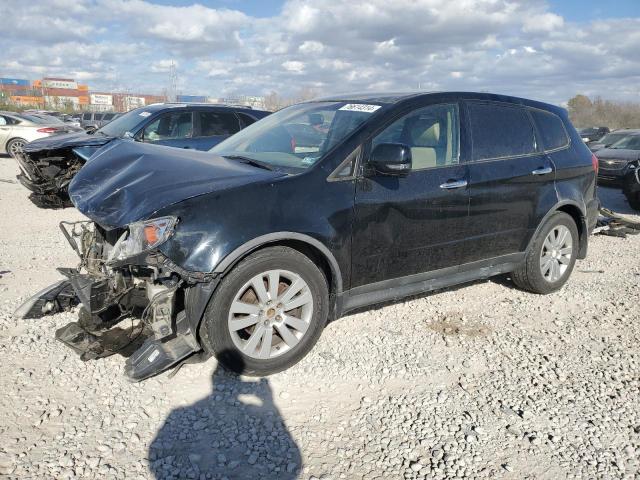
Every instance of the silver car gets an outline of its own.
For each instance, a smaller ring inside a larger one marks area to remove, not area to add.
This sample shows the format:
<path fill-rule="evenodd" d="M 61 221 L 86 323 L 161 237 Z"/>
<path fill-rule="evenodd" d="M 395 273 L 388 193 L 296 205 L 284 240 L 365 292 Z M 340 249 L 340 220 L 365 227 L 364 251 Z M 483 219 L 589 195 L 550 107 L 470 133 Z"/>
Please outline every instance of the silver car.
<path fill-rule="evenodd" d="M 7 153 L 14 157 L 16 152 L 20 150 L 28 142 L 41 138 L 57 134 L 78 131 L 83 129 L 67 125 L 55 119 L 48 118 L 44 116 L 39 116 L 0 111 L 0 154 Z"/>

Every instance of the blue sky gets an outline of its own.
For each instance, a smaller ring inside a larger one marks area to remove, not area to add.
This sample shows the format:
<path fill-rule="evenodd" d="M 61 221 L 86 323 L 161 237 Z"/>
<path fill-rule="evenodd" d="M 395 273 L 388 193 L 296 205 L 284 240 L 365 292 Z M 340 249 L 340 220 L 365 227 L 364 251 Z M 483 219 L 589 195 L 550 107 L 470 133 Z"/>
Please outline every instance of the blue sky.
<path fill-rule="evenodd" d="M 179 93 L 222 97 L 240 94 L 263 95 L 276 92 L 283 96 L 296 97 L 349 91 L 425 89 L 430 90 L 478 90 L 514 94 L 561 104 L 577 93 L 622 100 L 640 101 L 640 0 L 620 0 L 613 2 L 566 0 L 315 0 L 257 1 L 223 0 L 194 2 L 181 0 L 3 0 L 0 30 L 6 33 L 0 53 L 0 77 L 36 78 L 55 76 L 74 78 L 96 90 L 161 93 L 170 87 L 169 65 L 176 65 Z"/>

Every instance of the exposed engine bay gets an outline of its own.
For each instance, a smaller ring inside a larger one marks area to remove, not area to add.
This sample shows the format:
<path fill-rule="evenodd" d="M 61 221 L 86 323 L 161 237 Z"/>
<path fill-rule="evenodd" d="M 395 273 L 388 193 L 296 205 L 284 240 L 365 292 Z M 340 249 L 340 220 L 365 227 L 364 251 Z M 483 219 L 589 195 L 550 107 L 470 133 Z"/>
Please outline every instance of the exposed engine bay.
<path fill-rule="evenodd" d="M 189 285 L 195 282 L 185 271 L 183 276 L 159 253 L 146 253 L 131 256 L 130 245 L 139 240 L 136 233 L 128 228 L 107 230 L 90 221 L 62 222 L 59 227 L 81 260 L 76 268 L 58 268 L 59 272 L 67 278 L 37 294 L 19 308 L 15 315 L 24 318 L 37 318 L 79 306 L 78 320 L 56 330 L 56 338 L 78 353 L 83 361 L 105 357 L 117 353 L 128 357 L 124 372 L 131 380 L 138 381 L 161 372 L 201 349 L 195 333 L 188 322 L 185 301 Z M 157 235 L 146 227 L 142 232 L 148 236 Z M 173 228 L 168 218 L 166 228 Z"/>

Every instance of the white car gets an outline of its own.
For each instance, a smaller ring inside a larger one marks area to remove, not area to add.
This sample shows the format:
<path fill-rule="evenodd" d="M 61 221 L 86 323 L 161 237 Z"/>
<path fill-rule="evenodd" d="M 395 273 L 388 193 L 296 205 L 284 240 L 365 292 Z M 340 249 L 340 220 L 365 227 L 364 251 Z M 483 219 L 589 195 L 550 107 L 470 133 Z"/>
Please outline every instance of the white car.
<path fill-rule="evenodd" d="M 70 126 L 58 121 L 40 116 L 0 111 L 0 154 L 7 153 L 13 157 L 28 142 L 41 138 L 57 134 L 73 132 L 83 130 L 81 128 Z"/>

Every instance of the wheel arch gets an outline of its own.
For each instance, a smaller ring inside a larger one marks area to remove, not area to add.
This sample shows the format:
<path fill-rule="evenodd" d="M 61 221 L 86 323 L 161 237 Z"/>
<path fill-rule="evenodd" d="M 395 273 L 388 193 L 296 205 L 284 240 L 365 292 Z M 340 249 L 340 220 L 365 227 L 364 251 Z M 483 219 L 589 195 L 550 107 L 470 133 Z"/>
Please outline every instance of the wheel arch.
<path fill-rule="evenodd" d="M 562 212 L 568 214 L 575 222 L 578 230 L 579 240 L 579 246 L 577 258 L 582 259 L 586 258 L 588 246 L 588 228 L 586 218 L 586 209 L 575 201 L 571 200 L 565 200 L 558 203 L 548 211 L 539 223 L 537 228 L 534 234 L 529 241 L 527 248 L 528 250 L 538 234 L 543 225 L 550 216 L 557 212 Z"/>
<path fill-rule="evenodd" d="M 335 316 L 337 299 L 343 290 L 342 272 L 336 258 L 322 242 L 308 235 L 295 232 L 278 232 L 257 237 L 238 247 L 222 259 L 212 272 L 217 275 L 214 281 L 207 283 L 200 283 L 188 289 L 186 305 L 188 321 L 193 332 L 197 332 L 198 337 L 204 314 L 222 278 L 238 263 L 249 255 L 264 248 L 280 245 L 288 246 L 307 256 L 319 266 L 327 279 L 329 291 L 329 310 L 330 318 Z"/>
<path fill-rule="evenodd" d="M 306 255 L 323 269 L 329 283 L 329 291 L 333 294 L 340 294 L 343 290 L 342 272 L 336 258 L 322 242 L 308 235 L 295 232 L 279 232 L 263 235 L 255 238 L 238 247 L 221 260 L 213 271 L 223 276 L 229 271 L 241 260 L 250 254 L 267 247 L 278 245 L 288 246 L 297 250 Z"/>

